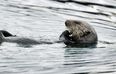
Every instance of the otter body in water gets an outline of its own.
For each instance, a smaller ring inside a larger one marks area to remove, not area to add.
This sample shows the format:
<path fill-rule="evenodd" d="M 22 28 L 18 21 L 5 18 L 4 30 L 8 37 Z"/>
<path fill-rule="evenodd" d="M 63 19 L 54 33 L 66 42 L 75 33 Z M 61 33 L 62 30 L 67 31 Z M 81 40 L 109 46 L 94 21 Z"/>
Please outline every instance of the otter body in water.
<path fill-rule="evenodd" d="M 60 40 L 64 42 L 66 45 L 71 46 L 88 46 L 92 45 L 97 44 L 97 39 L 98 41 L 97 34 L 92 26 L 91 26 L 87 23 L 83 21 L 75 20 L 66 20 L 65 23 L 66 28 L 67 26 L 67 30 L 64 31 L 60 36 Z"/>
<path fill-rule="evenodd" d="M 15 35 L 13 35 L 10 33 L 4 30 L 0 30 L 0 43 L 5 42 L 10 42 L 15 43 L 28 45 L 39 44 L 52 44 L 52 42 L 43 41 L 39 40 L 41 41 L 37 41 L 33 39 L 23 37 L 19 37 Z"/>

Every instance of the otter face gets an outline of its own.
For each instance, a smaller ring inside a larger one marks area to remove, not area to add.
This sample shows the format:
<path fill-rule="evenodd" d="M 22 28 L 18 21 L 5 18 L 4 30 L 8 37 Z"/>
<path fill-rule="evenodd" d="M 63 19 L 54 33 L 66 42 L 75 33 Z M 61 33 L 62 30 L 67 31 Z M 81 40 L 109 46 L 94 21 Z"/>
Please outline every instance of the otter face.
<path fill-rule="evenodd" d="M 74 36 L 79 39 L 80 38 L 88 35 L 89 33 L 90 35 L 91 30 L 90 26 L 85 22 L 76 20 L 66 20 L 65 23 L 65 25 L 70 33 L 73 35 L 71 36 Z"/>

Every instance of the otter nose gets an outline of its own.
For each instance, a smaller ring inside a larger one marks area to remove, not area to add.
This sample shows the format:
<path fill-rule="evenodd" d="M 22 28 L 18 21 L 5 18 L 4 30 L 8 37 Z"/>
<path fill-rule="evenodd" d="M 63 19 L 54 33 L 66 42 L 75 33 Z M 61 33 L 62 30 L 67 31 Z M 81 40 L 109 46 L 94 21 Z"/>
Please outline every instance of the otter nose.
<path fill-rule="evenodd" d="M 66 20 L 65 22 L 65 26 L 70 26 L 71 22 L 71 20 Z"/>

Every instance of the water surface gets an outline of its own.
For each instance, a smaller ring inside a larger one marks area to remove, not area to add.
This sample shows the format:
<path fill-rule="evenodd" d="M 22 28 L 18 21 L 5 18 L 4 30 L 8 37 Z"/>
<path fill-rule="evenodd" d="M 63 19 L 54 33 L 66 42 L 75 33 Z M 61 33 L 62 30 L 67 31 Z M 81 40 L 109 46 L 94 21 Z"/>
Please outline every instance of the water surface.
<path fill-rule="evenodd" d="M 1 0 L 0 3 L 0 29 L 6 30 L 10 32 L 15 35 L 19 36 L 26 37 L 40 41 L 38 40 L 40 40 L 52 42 L 58 41 L 59 37 L 59 36 L 65 29 L 64 23 L 66 19 L 73 19 L 82 20 L 86 21 L 94 27 L 97 32 L 99 40 L 96 48 L 68 48 L 62 43 L 44 44 L 32 45 L 28 47 L 29 46 L 22 45 L 15 43 L 11 43 L 5 42 L 1 44 L 0 49 L 0 74 L 115 74 L 116 72 L 116 19 L 116 1 L 114 0 L 82 0 L 11 0 Z"/>

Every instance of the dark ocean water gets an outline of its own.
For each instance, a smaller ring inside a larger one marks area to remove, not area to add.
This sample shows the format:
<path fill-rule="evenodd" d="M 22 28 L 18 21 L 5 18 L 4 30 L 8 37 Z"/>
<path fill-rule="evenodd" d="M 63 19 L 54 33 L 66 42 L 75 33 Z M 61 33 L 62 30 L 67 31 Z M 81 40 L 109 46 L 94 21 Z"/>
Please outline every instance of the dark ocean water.
<path fill-rule="evenodd" d="M 0 74 L 116 74 L 116 0 L 0 0 L 0 29 L 9 31 L 11 33 L 15 35 L 36 40 L 41 40 L 51 42 L 54 44 L 42 44 L 26 46 L 23 44 L 14 43 L 6 42 L 2 43 L 0 47 Z M 58 40 L 60 34 L 66 29 L 64 25 L 64 23 L 66 19 L 73 19 L 82 20 L 86 21 L 94 27 L 98 35 L 99 40 L 96 48 L 68 48 L 62 43 L 53 43 Z"/>

